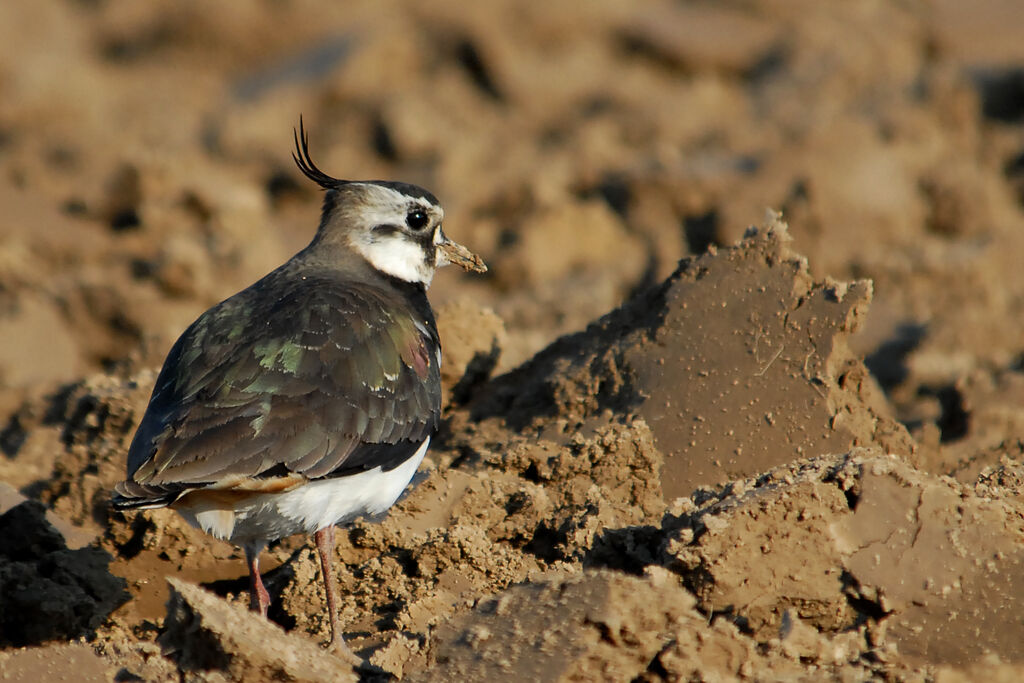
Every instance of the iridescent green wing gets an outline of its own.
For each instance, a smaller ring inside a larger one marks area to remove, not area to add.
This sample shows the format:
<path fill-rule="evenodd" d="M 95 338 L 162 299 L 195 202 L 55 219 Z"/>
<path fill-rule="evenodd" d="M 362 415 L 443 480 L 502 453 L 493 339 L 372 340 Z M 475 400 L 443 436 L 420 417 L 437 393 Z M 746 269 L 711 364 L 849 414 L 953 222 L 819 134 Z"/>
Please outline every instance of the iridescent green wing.
<path fill-rule="evenodd" d="M 403 461 L 436 429 L 440 415 L 439 346 L 434 320 L 425 301 L 410 301 L 408 295 L 353 283 L 343 284 L 309 278 L 289 283 L 281 294 L 266 302 L 259 290 L 242 292 L 207 312 L 186 331 L 170 352 L 129 454 L 130 479 L 155 493 L 207 485 L 227 486 L 240 479 L 293 472 L 312 478 L 335 476 L 380 466 L 388 470 Z"/>

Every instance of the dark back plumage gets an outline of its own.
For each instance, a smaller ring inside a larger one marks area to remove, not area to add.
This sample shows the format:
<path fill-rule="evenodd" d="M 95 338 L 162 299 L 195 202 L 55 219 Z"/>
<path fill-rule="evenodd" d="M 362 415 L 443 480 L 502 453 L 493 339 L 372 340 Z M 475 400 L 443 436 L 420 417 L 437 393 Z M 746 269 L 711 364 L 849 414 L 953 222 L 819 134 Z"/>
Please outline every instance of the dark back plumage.
<path fill-rule="evenodd" d="M 386 471 L 405 461 L 438 426 L 440 415 L 440 347 L 434 319 L 422 287 L 381 278 L 367 282 L 326 270 L 308 270 L 299 259 L 286 264 L 249 288 L 208 310 L 183 333 L 169 353 L 128 455 L 128 480 L 117 487 L 116 506 L 131 507 L 166 505 L 188 490 L 207 487 L 231 488 L 235 482 L 258 477 L 299 475 L 307 479 L 343 476 L 380 466 Z"/>
<path fill-rule="evenodd" d="M 387 181 L 351 181 L 334 178 L 320 170 L 310 157 L 306 130 L 301 120 L 295 135 L 295 161 L 301 172 L 326 191 L 320 230 L 309 246 L 263 279 L 205 312 L 183 333 L 169 352 L 128 454 L 128 479 L 117 486 L 114 505 L 125 508 L 167 505 L 191 489 L 230 489 L 273 478 L 306 480 L 345 476 L 379 467 L 386 472 L 406 461 L 436 431 L 440 416 L 440 343 L 425 289 L 434 270 L 442 213 L 435 197 L 418 186 Z M 433 222 L 407 226 L 409 212 L 429 213 Z"/>

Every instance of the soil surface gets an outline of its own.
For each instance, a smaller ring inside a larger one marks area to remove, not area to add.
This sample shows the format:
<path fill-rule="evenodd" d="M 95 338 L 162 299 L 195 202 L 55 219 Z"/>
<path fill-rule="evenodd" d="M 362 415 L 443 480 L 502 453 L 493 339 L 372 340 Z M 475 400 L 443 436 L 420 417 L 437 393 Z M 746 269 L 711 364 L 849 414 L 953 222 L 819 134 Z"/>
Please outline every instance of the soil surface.
<path fill-rule="evenodd" d="M 731 2 L 537 3 L 247 1 L 234 3 L 40 0 L 0 6 L 0 680 L 337 681 L 1023 680 L 1024 674 L 1024 32 L 1015 0 L 909 3 Z M 484 277 L 443 270 L 431 289 L 445 351 L 445 421 L 413 486 L 384 520 L 362 520 L 339 533 L 336 561 L 346 639 L 365 664 L 355 669 L 320 646 L 330 634 L 312 540 L 296 536 L 273 544 L 262 560 L 273 602 L 268 623 L 249 613 L 243 553 L 192 529 L 171 510 L 118 513 L 107 505 L 162 360 L 178 334 L 206 308 L 254 281 L 306 244 L 316 226 L 321 195 L 291 164 L 292 129 L 302 113 L 317 164 L 339 177 L 398 179 L 427 186 L 443 200 L 447 233 L 483 256 L 492 269 Z"/>

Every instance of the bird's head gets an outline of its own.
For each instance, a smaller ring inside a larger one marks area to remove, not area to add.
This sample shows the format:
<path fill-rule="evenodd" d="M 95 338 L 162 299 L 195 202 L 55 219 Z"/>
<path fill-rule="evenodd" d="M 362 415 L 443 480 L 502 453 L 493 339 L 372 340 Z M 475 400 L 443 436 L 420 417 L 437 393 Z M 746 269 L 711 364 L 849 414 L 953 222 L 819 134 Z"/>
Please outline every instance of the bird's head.
<path fill-rule="evenodd" d="M 488 269 L 481 258 L 445 235 L 442 228 L 444 212 L 435 196 L 423 188 L 409 184 L 382 180 L 354 181 L 336 179 L 322 172 L 311 160 L 308 149 L 308 139 L 300 118 L 300 127 L 295 137 L 296 145 L 295 161 L 301 172 L 327 191 L 316 240 L 340 241 L 361 256 L 376 270 L 404 281 L 429 286 L 436 268 L 450 264 L 458 265 L 468 271 L 484 272 Z"/>

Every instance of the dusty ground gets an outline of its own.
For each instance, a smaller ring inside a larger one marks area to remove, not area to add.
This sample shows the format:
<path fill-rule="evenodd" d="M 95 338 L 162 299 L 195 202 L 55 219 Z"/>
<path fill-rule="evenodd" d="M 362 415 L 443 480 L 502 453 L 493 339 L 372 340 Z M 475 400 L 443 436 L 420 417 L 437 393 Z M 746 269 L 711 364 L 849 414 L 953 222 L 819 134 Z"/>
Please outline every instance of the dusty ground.
<path fill-rule="evenodd" d="M 0 3 L 0 679 L 7 680 L 816 680 L 1021 680 L 1024 676 L 1024 20 L 1014 0 L 912 2 L 538 3 L 157 2 L 44 0 Z M 177 334 L 205 308 L 253 281 L 302 246 L 314 230 L 320 197 L 290 164 L 291 129 L 302 113 L 309 128 L 314 159 L 336 176 L 407 179 L 435 190 L 447 207 L 446 230 L 492 265 L 484 279 L 442 271 L 431 290 L 446 350 L 446 420 L 416 486 L 382 523 L 359 522 L 340 536 L 337 552 L 347 638 L 368 664 L 354 672 L 319 648 L 328 631 L 315 556 L 306 538 L 285 539 L 266 554 L 273 625 L 248 614 L 241 552 L 196 532 L 167 510 L 122 516 L 106 506 L 160 363 Z"/>

